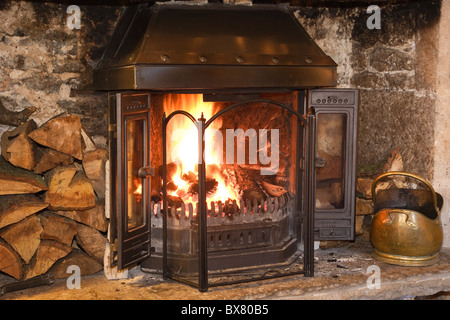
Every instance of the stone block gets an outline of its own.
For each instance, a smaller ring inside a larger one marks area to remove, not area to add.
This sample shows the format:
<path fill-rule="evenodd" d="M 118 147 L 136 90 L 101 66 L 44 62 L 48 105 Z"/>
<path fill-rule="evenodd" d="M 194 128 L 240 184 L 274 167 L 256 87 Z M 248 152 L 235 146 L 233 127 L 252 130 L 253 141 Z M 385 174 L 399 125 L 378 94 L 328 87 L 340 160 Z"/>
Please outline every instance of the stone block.
<path fill-rule="evenodd" d="M 373 50 L 369 59 L 370 66 L 377 70 L 381 72 L 388 71 L 397 71 L 414 70 L 414 58 L 409 54 L 399 49 L 388 47 L 381 46 L 377 47 Z"/>

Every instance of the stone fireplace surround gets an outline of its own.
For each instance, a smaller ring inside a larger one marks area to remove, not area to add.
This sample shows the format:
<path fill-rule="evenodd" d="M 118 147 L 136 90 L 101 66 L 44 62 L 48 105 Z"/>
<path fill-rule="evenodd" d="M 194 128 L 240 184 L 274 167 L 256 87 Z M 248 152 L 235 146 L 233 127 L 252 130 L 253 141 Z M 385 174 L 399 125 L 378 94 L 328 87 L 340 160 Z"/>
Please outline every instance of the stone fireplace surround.
<path fill-rule="evenodd" d="M 450 66 L 447 58 L 450 48 L 448 30 L 450 26 L 450 1 L 432 1 L 425 4 L 415 1 L 401 1 L 387 5 L 380 4 L 382 26 L 380 30 L 366 28 L 367 6 L 356 1 L 328 4 L 324 1 L 300 1 L 291 1 L 291 5 L 298 6 L 297 17 L 316 43 L 338 63 L 338 87 L 354 87 L 360 90 L 360 101 L 358 144 L 358 165 L 361 167 L 378 163 L 395 147 L 399 147 L 402 153 L 406 171 L 414 172 L 427 178 L 444 197 L 444 205 L 441 216 L 444 229 L 444 248 L 450 247 L 449 207 L 446 199 L 450 199 L 448 152 L 449 141 L 446 133 L 449 116 L 450 95 L 447 88 Z M 30 106 L 35 106 L 36 110 L 31 117 L 39 126 L 53 117 L 64 112 L 81 116 L 83 125 L 98 147 L 106 147 L 107 126 L 105 113 L 106 99 L 105 94 L 92 91 L 92 71 L 101 54 L 106 41 L 123 7 L 117 6 L 81 6 L 82 22 L 80 29 L 68 29 L 65 23 L 68 16 L 65 3 L 47 3 L 27 1 L 6 1 L 0 8 L 0 16 L 4 23 L 0 28 L 0 65 L 3 71 L 0 76 L 0 98 L 5 106 L 12 111 L 19 111 Z M 0 133 L 14 128 L 9 126 L 0 125 Z M 194 1 L 196 5 L 202 5 L 201 1 Z M 243 5 L 251 5 L 246 0 Z"/>

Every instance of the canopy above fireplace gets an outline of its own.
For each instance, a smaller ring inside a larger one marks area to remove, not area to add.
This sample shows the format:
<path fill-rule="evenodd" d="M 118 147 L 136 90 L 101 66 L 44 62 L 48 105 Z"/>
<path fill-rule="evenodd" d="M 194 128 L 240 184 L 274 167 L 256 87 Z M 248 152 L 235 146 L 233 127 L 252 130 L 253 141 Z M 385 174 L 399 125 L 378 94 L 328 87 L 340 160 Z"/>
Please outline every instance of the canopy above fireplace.
<path fill-rule="evenodd" d="M 157 91 L 198 90 L 222 90 L 253 91 L 336 86 L 336 63 L 317 46 L 300 24 L 289 7 L 280 5 L 265 5 L 243 6 L 215 4 L 201 5 L 157 4 L 150 6 L 145 3 L 125 9 L 94 73 L 94 85 L 97 90 L 153 90 Z"/>

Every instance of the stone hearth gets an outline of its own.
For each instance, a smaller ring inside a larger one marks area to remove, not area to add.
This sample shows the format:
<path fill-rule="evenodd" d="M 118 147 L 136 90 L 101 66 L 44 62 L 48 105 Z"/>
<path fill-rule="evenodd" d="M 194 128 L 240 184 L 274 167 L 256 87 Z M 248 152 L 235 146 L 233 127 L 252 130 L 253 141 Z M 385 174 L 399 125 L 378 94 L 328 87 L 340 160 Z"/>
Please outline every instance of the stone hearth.
<path fill-rule="evenodd" d="M 440 254 L 440 261 L 434 265 L 426 267 L 406 267 L 391 265 L 376 261 L 371 256 L 373 250 L 367 239 L 360 238 L 355 242 L 346 244 L 340 247 L 316 250 L 316 272 L 314 277 L 309 278 L 299 275 L 243 284 L 212 288 L 203 294 L 194 288 L 171 281 L 163 280 L 160 275 L 142 272 L 137 268 L 130 270 L 128 279 L 108 281 L 101 272 L 92 276 L 81 278 L 81 289 L 67 289 L 66 280 L 57 280 L 54 284 L 5 294 L 0 299 L 9 300 L 19 299 L 40 300 L 136 300 L 257 300 L 261 299 L 272 300 L 306 300 L 389 299 L 447 299 L 450 288 L 450 248 L 443 249 Z M 372 281 L 374 273 L 368 272 L 368 268 L 373 265 L 378 266 L 380 271 L 380 289 L 375 288 L 376 281 Z M 0 285 L 5 284 L 5 278 L 0 278 Z"/>

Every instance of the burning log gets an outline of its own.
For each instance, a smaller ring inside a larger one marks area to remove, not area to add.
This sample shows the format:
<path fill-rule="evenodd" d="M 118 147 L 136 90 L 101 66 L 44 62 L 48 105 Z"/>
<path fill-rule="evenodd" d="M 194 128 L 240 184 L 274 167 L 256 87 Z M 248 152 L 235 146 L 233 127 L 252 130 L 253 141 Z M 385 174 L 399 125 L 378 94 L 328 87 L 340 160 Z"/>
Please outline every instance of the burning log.
<path fill-rule="evenodd" d="M 36 123 L 32 120 L 31 120 L 24 123 L 13 130 L 4 133 L 1 138 L 1 148 L 3 157 L 15 166 L 29 170 L 33 170 L 35 166 L 35 146 L 32 140 L 28 138 L 28 133 L 29 133 L 37 128 Z"/>
<path fill-rule="evenodd" d="M 248 199 L 252 204 L 256 199 L 256 202 L 260 204 L 264 202 L 266 199 L 266 195 L 258 188 L 250 188 L 252 189 L 247 189 L 243 191 L 243 199 L 246 203 Z"/>
<path fill-rule="evenodd" d="M 259 185 L 256 181 L 260 179 L 259 171 L 247 168 L 240 165 L 223 165 L 223 171 L 224 175 L 226 175 L 230 178 L 233 176 L 233 179 L 228 179 L 233 186 L 233 187 L 239 190 L 254 189 L 258 189 Z"/>
<path fill-rule="evenodd" d="M 180 208 L 183 203 L 182 199 L 180 197 L 176 196 L 174 196 L 168 195 L 167 197 L 168 203 L 168 207 L 171 207 Z"/>
<path fill-rule="evenodd" d="M 166 165 L 166 172 L 168 177 L 172 177 L 177 171 L 179 166 L 175 163 L 171 162 Z M 158 173 L 161 178 L 163 175 L 163 167 L 161 164 L 158 168 Z"/>
<path fill-rule="evenodd" d="M 287 190 L 281 186 L 271 184 L 264 181 L 261 181 L 261 185 L 263 188 L 267 193 L 268 194 L 273 197 L 278 197 L 288 192 L 287 191 Z"/>
<path fill-rule="evenodd" d="M 176 184 L 175 184 L 172 180 L 168 182 L 166 188 L 167 186 L 167 190 L 170 192 L 175 192 L 178 188 Z"/>
<path fill-rule="evenodd" d="M 214 179 L 207 179 L 205 182 L 206 194 L 207 196 L 210 195 L 214 194 L 218 185 L 218 182 Z M 193 195 L 197 195 L 199 192 L 199 185 L 198 181 L 194 181 L 196 182 L 191 183 L 188 193 L 192 194 Z"/>

